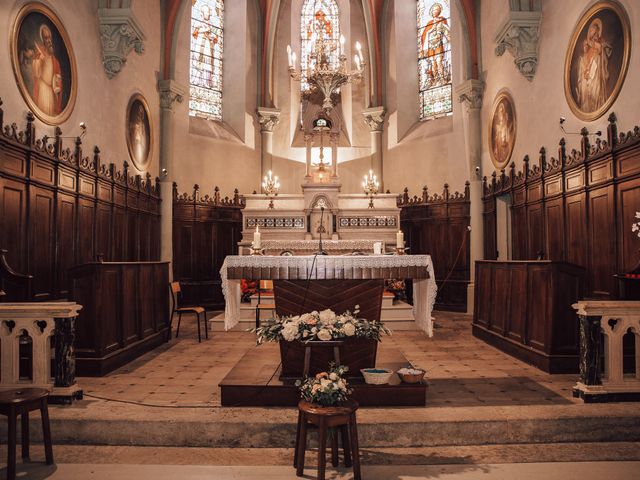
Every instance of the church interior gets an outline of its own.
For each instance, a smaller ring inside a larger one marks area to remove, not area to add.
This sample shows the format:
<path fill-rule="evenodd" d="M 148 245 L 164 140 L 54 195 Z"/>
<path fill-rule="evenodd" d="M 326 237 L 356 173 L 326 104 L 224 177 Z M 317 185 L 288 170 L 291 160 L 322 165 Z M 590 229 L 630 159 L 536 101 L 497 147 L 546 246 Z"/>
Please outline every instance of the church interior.
<path fill-rule="evenodd" d="M 0 174 L 0 478 L 5 479 L 375 479 L 634 479 L 640 476 L 640 96 L 633 91 L 640 80 L 640 2 L 626 0 L 2 0 L 0 12 Z"/>

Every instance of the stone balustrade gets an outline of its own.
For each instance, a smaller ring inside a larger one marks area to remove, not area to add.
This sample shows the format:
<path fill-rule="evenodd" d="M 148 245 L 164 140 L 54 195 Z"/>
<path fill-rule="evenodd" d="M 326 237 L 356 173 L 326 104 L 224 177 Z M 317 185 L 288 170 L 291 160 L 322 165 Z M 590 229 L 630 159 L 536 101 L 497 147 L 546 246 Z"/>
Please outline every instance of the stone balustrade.
<path fill-rule="evenodd" d="M 640 400 L 640 301 L 580 301 L 572 306 L 578 313 L 580 324 L 580 379 L 573 389 L 574 396 L 582 398 L 586 402 L 598 402 Z M 623 338 L 629 331 L 634 335 L 635 347 L 635 374 L 624 373 L 624 361 Z M 601 364 L 604 352 L 604 370 Z"/>
<path fill-rule="evenodd" d="M 0 390 L 30 387 L 46 388 L 51 392 L 50 401 L 60 403 L 69 403 L 75 398 L 82 398 L 82 391 L 75 380 L 74 325 L 78 312 L 83 306 L 70 302 L 35 303 L 0 303 Z"/>

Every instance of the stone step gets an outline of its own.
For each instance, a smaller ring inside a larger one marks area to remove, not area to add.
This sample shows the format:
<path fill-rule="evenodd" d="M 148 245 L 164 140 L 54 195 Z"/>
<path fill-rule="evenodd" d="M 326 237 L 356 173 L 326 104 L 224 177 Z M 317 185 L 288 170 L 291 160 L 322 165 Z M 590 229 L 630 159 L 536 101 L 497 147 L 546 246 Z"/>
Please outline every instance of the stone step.
<path fill-rule="evenodd" d="M 630 404 L 588 404 L 584 405 L 524 406 L 453 408 L 368 408 L 359 410 L 358 423 L 360 443 L 363 448 L 376 447 L 418 447 L 585 442 L 640 442 L 640 412 Z M 91 445 L 156 446 L 240 448 L 291 448 L 294 442 L 297 415 L 295 408 L 235 408 L 205 407 L 200 409 L 180 408 L 154 408 L 88 399 L 78 402 L 71 407 L 50 406 L 51 427 L 55 444 Z M 39 416 L 35 414 L 30 419 L 33 442 L 41 441 L 41 426 Z M 0 424 L 0 438 L 7 438 L 6 421 Z"/>

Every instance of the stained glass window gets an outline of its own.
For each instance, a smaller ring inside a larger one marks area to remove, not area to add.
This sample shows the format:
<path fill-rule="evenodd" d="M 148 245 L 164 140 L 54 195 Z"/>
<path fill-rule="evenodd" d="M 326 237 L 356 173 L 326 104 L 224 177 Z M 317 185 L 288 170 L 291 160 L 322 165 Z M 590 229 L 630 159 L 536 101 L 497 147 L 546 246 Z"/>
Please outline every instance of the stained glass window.
<path fill-rule="evenodd" d="M 417 0 L 417 29 L 420 119 L 425 120 L 452 113 L 451 52 L 451 39 L 450 0 Z"/>
<path fill-rule="evenodd" d="M 335 0 L 305 0 L 302 8 L 301 25 L 301 44 L 300 67 L 302 76 L 301 83 L 301 90 L 307 90 L 309 86 L 306 80 L 308 70 L 315 65 L 316 59 L 312 57 L 314 46 L 317 39 L 321 37 L 325 42 L 325 50 L 330 66 L 339 67 L 340 45 L 339 9 Z"/>
<path fill-rule="evenodd" d="M 192 5 L 191 14 L 190 96 L 189 107 L 189 115 L 217 120 L 222 120 L 222 84 L 223 40 L 223 24 L 224 4 L 223 0 L 191 0 Z"/>

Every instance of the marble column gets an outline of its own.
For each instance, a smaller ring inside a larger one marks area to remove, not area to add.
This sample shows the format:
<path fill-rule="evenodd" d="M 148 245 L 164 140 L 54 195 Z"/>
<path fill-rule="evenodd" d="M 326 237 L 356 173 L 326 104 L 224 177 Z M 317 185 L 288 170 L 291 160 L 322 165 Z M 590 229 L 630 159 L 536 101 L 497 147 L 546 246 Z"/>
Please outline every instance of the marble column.
<path fill-rule="evenodd" d="M 580 327 L 580 380 L 585 386 L 602 385 L 600 374 L 600 361 L 602 345 L 601 344 L 601 316 L 595 316 L 579 315 Z"/>
<path fill-rule="evenodd" d="M 312 147 L 313 135 L 309 134 L 305 134 L 304 138 L 305 142 L 306 152 L 306 172 L 305 177 L 309 180 L 312 176 L 311 170 L 312 154 Z"/>
<path fill-rule="evenodd" d="M 338 145 L 339 135 L 338 133 L 330 133 L 330 141 L 332 156 L 332 172 L 331 177 L 335 179 L 338 177 L 338 148 L 337 150 Z"/>
<path fill-rule="evenodd" d="M 273 131 L 279 122 L 280 113 L 279 109 L 263 107 L 258 107 L 257 112 L 261 129 L 261 178 L 262 178 L 268 175 L 268 171 L 272 170 L 273 140 Z"/>
<path fill-rule="evenodd" d="M 364 119 L 370 129 L 371 141 L 371 170 L 376 174 L 380 184 L 380 191 L 384 191 L 382 145 L 382 134 L 384 123 L 385 112 L 385 107 L 379 106 L 365 109 L 363 112 Z"/>
<path fill-rule="evenodd" d="M 158 87 L 160 98 L 161 117 L 160 122 L 160 172 L 161 214 L 161 261 L 167 261 L 172 262 L 172 240 L 173 236 L 172 229 L 173 180 L 176 166 L 174 162 L 173 141 L 175 126 L 174 109 L 175 103 L 182 103 L 186 94 L 186 89 L 171 79 L 159 81 Z M 172 278 L 172 269 L 170 265 L 169 271 L 170 281 Z"/>
<path fill-rule="evenodd" d="M 470 79 L 457 86 L 456 93 L 463 106 L 463 121 L 465 140 L 465 149 L 470 175 L 470 229 L 470 281 L 467 293 L 467 312 L 472 314 L 474 306 L 475 278 L 475 262 L 484 258 L 483 243 L 482 192 L 482 128 L 480 114 L 482 104 L 484 85 L 482 81 Z"/>

